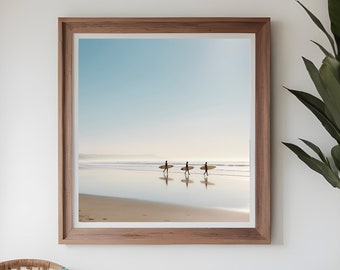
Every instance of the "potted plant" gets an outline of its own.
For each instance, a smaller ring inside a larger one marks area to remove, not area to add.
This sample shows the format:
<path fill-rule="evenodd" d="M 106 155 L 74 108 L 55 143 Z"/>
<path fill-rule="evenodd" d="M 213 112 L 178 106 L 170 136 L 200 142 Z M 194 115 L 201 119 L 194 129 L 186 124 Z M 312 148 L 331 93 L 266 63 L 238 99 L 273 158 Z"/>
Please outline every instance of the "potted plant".
<path fill-rule="evenodd" d="M 328 0 L 328 9 L 332 35 L 328 33 L 318 18 L 305 7 L 302 3 L 298 2 L 304 9 L 315 24 L 326 36 L 333 50 L 329 51 L 317 42 L 313 41 L 321 50 L 325 56 L 319 69 L 309 60 L 303 57 L 304 64 L 321 98 L 316 97 L 303 91 L 294 90 L 284 87 L 288 90 L 300 100 L 317 118 L 330 135 L 335 140 L 335 144 L 332 148 L 330 157 L 326 156 L 316 144 L 304 139 L 299 139 L 313 152 L 315 152 L 318 158 L 313 157 L 307 153 L 301 148 L 295 144 L 282 142 L 292 151 L 309 167 L 323 176 L 333 187 L 340 188 L 340 52 L 340 0 Z"/>

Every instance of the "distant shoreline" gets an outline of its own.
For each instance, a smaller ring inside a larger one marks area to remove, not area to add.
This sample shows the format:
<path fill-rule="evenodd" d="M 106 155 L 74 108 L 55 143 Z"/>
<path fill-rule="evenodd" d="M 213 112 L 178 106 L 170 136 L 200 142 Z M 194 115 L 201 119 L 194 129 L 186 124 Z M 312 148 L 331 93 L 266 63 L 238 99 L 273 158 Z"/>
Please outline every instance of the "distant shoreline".
<path fill-rule="evenodd" d="M 79 194 L 79 222 L 249 222 L 249 213 L 218 209 L 194 207 L 146 201 L 142 200 L 128 199 L 113 197 L 98 196 L 83 194 Z"/>
<path fill-rule="evenodd" d="M 129 162 L 121 161 L 80 160 L 78 166 L 79 164 L 79 169 L 110 169 L 130 171 L 150 171 L 162 173 L 162 171 L 159 167 L 165 164 L 160 162 L 137 162 L 127 161 Z M 209 171 L 209 174 L 214 175 L 232 176 L 245 178 L 249 178 L 250 174 L 250 167 L 249 163 L 244 163 L 228 162 L 224 163 L 221 161 L 214 162 L 208 163 L 208 166 L 211 165 L 215 166 L 215 169 Z M 168 165 L 173 165 L 171 169 L 169 169 L 169 173 L 184 173 L 181 169 L 185 166 L 185 162 L 173 162 Z M 203 174 L 203 172 L 200 168 L 205 164 L 201 162 L 192 162 L 188 165 L 194 166 L 194 170 L 191 171 L 191 173 L 196 174 Z"/>

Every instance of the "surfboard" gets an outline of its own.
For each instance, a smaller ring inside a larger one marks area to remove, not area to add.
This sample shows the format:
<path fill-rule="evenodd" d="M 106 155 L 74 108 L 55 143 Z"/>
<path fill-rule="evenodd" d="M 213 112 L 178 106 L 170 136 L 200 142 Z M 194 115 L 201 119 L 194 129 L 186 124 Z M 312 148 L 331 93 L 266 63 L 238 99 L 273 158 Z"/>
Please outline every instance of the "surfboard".
<path fill-rule="evenodd" d="M 208 165 L 207 168 L 207 170 L 210 170 L 216 168 L 216 166 L 210 165 Z M 201 170 L 205 170 L 205 166 L 201 166 L 200 168 Z"/>
<path fill-rule="evenodd" d="M 164 169 L 167 167 L 165 165 L 163 165 L 159 166 L 160 169 Z M 167 166 L 168 169 L 173 167 L 173 165 L 167 165 Z"/>
<path fill-rule="evenodd" d="M 186 167 L 182 167 L 181 170 L 185 171 L 188 170 L 186 169 L 191 170 L 195 168 L 192 166 L 188 166 L 188 168 Z"/>

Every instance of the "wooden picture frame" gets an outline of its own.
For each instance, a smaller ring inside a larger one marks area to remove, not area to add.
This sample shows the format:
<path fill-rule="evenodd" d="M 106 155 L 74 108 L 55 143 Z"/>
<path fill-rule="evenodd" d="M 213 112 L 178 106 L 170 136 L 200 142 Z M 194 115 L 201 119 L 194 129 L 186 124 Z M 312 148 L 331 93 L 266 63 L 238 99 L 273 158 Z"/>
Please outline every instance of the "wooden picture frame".
<path fill-rule="evenodd" d="M 59 18 L 59 137 L 59 244 L 65 244 L 266 244 L 270 243 L 270 18 L 220 18 L 215 18 Z M 75 65 L 74 44 L 74 35 L 79 34 L 97 34 L 95 33 L 108 34 L 214 34 L 254 34 L 255 55 L 254 60 L 254 86 L 255 90 L 254 99 L 255 122 L 253 128 L 255 144 L 254 149 L 254 216 L 255 220 L 253 227 L 177 227 L 145 227 L 127 226 L 104 228 L 100 227 L 82 228 L 74 225 L 75 209 L 74 205 L 75 195 L 74 142 L 75 125 L 74 120 L 75 109 L 74 86 L 74 69 Z"/>

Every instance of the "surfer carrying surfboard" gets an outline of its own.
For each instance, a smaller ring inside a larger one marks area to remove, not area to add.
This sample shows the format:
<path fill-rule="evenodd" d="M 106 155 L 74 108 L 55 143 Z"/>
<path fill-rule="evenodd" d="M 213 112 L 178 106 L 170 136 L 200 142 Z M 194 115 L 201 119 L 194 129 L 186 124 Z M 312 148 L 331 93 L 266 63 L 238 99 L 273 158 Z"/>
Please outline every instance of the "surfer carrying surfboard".
<path fill-rule="evenodd" d="M 205 170 L 204 175 L 208 176 L 208 167 L 207 162 L 205 162 L 204 169 Z"/>
<path fill-rule="evenodd" d="M 163 172 L 164 174 L 165 170 L 168 175 L 168 163 L 166 159 Z"/>
<path fill-rule="evenodd" d="M 165 174 L 165 171 L 167 175 L 168 173 L 168 169 L 173 167 L 173 165 L 167 163 L 169 162 L 165 161 L 165 164 L 158 167 L 161 169 L 163 169 L 163 174 Z"/>
<path fill-rule="evenodd" d="M 189 173 L 187 174 L 190 175 L 188 162 L 187 160 L 185 167 L 185 173 Z"/>
<path fill-rule="evenodd" d="M 193 166 L 189 166 L 188 163 L 188 161 L 187 161 L 184 167 L 181 168 L 182 171 L 185 171 L 185 177 L 188 173 L 188 177 L 190 175 L 189 171 L 195 168 Z"/>
<path fill-rule="evenodd" d="M 217 167 L 212 165 L 207 165 L 207 163 L 206 161 L 204 165 L 199 168 L 202 170 L 204 170 L 204 176 L 208 176 L 208 170 L 211 170 Z"/>

